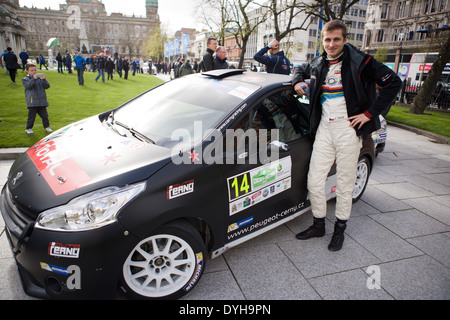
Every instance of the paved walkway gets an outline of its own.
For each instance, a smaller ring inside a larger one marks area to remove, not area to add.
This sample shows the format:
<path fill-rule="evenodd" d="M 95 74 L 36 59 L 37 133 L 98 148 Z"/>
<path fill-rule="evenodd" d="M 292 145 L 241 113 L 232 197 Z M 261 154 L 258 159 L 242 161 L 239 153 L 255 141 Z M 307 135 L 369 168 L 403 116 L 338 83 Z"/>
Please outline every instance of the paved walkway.
<path fill-rule="evenodd" d="M 450 145 L 438 144 L 425 137 L 394 127 L 389 127 L 387 149 L 378 156 L 369 185 L 362 199 L 355 205 L 346 232 L 346 238 L 343 249 L 336 253 L 329 252 L 327 246 L 331 238 L 335 201 L 329 202 L 327 233 L 323 238 L 300 241 L 295 239 L 295 234 L 307 227 L 312 221 L 310 212 L 259 237 L 229 251 L 208 263 L 204 275 L 195 289 L 183 298 L 187 300 L 243 300 L 247 299 L 270 300 L 307 299 L 371 299 L 375 300 L 396 299 L 450 299 Z M 4 222 L 0 220 L 0 299 L 31 299 L 23 293 L 15 263 L 4 232 Z M 0 184 L 4 185 L 11 161 L 0 161 Z"/>

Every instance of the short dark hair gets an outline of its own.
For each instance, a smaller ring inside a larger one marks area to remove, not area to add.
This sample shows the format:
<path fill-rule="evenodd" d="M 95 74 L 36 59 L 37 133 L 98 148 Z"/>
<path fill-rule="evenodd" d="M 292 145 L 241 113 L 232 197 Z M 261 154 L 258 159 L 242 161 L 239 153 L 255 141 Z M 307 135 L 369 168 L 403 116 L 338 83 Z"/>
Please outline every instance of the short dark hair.
<path fill-rule="evenodd" d="M 31 63 L 27 63 L 25 67 L 28 72 L 29 68 L 33 67 L 37 67 L 35 64 Z"/>
<path fill-rule="evenodd" d="M 341 29 L 344 39 L 347 38 L 347 26 L 340 20 L 331 20 L 325 24 L 322 31 L 322 36 L 323 34 L 323 32 L 327 32 Z"/>
<path fill-rule="evenodd" d="M 212 43 L 210 42 L 213 41 L 217 41 L 217 39 L 215 38 L 208 38 L 207 43 L 208 44 Z"/>

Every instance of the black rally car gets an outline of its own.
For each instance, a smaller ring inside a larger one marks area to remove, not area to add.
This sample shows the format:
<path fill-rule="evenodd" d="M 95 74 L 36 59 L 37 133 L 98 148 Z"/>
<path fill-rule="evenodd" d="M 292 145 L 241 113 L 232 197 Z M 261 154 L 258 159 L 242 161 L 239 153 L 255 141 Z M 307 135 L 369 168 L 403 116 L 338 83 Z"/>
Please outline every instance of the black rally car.
<path fill-rule="evenodd" d="M 190 291 L 201 278 L 207 258 L 215 258 L 228 249 L 286 222 L 309 210 L 306 180 L 312 145 L 307 123 L 308 104 L 294 93 L 288 76 L 245 72 L 241 70 L 226 70 L 188 76 L 162 85 L 143 94 L 116 109 L 70 125 L 51 134 L 24 153 L 12 166 L 7 183 L 1 191 L 0 209 L 16 260 L 25 292 L 31 296 L 56 299 L 86 298 L 103 299 L 115 298 L 118 292 L 134 298 L 176 298 Z M 361 196 L 367 183 L 374 157 L 373 142 L 367 138 L 362 149 L 354 195 L 355 201 Z M 326 189 L 329 199 L 334 196 L 336 178 L 332 169 Z"/>

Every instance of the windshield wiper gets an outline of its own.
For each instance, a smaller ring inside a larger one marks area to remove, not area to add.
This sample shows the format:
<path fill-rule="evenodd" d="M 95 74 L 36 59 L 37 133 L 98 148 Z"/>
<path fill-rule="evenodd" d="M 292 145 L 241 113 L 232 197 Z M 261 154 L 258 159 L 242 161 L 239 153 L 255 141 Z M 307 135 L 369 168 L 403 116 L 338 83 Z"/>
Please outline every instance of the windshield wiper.
<path fill-rule="evenodd" d="M 156 145 L 155 141 L 154 141 L 145 135 L 134 129 L 118 121 L 114 120 L 114 124 L 116 124 L 124 128 L 132 133 L 132 135 L 142 141 Z"/>
<path fill-rule="evenodd" d="M 107 119 L 103 121 L 108 125 L 108 127 L 112 129 L 118 134 L 123 137 L 127 136 L 125 135 L 120 133 L 114 126 L 114 116 L 112 112 Z"/>

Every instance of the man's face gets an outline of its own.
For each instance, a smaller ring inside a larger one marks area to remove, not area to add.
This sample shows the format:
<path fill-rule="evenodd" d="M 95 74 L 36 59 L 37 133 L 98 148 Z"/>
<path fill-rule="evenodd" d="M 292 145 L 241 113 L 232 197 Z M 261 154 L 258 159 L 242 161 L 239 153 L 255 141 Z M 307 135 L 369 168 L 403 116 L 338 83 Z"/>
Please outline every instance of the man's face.
<path fill-rule="evenodd" d="M 221 58 L 221 60 L 225 59 L 225 58 L 227 54 L 226 50 L 222 49 L 220 49 L 220 50 L 216 52 L 216 53 L 220 60 Z"/>
<path fill-rule="evenodd" d="M 218 42 L 215 40 L 211 40 L 209 44 L 208 43 L 207 47 L 215 52 L 216 51 L 218 46 Z"/>
<path fill-rule="evenodd" d="M 323 34 L 323 45 L 326 52 L 329 58 L 333 59 L 339 57 L 343 51 L 344 47 L 344 46 L 347 42 L 347 38 L 343 38 L 343 34 L 341 29 L 337 29 L 337 30 L 328 31 L 324 31 Z"/>

